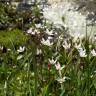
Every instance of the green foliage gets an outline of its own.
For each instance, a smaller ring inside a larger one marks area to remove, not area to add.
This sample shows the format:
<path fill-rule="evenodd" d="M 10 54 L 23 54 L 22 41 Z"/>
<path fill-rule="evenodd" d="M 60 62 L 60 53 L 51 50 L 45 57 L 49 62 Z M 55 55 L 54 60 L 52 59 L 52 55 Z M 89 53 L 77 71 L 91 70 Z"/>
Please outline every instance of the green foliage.
<path fill-rule="evenodd" d="M 23 20 L 23 24 L 24 22 L 23 28 L 26 29 L 25 26 L 28 21 L 28 19 L 32 19 L 31 25 L 34 26 L 42 21 L 42 17 L 39 8 L 38 9 L 36 5 L 31 13 L 31 11 L 26 11 L 19 13 L 16 16 L 16 11 L 15 11 L 10 7 L 7 8 L 6 6 L 2 5 L 0 8 L 1 13 L 0 14 L 0 22 L 3 23 L 10 22 L 8 23 L 16 25 L 14 28 L 8 28 L 12 30 L 11 31 L 5 30 L 0 31 L 0 96 L 95 96 L 96 92 L 96 56 L 92 56 L 91 52 L 88 51 L 90 51 L 94 48 L 95 50 L 95 44 L 92 45 L 90 41 L 79 40 L 81 41 L 83 46 L 86 50 L 87 52 L 87 56 L 85 57 L 80 57 L 78 50 L 77 48 L 76 50 L 74 43 L 71 41 L 74 39 L 67 41 L 69 42 L 71 47 L 67 49 L 62 46 L 62 39 L 58 38 L 57 42 L 54 43 L 53 46 L 48 46 L 41 44 L 43 30 L 43 28 L 41 31 L 36 29 L 36 31 L 40 31 L 41 33 L 37 32 L 34 36 L 34 34 L 28 34 L 23 32 L 22 30 L 18 29 L 17 25 L 22 25 L 21 24 Z M 20 46 L 24 46 L 25 50 L 21 52 L 17 52 Z M 56 69 L 56 65 L 60 63 L 60 69 Z M 62 82 L 59 81 L 64 77 L 68 77 Z M 9 16 L 6 20 L 4 16 Z M 54 64 L 52 63 L 55 59 L 56 61 Z M 7 52 L 3 52 L 5 47 L 6 51 Z M 92 48 L 88 48 L 91 44 Z M 49 62 L 51 60 L 49 59 L 54 59 L 53 61 Z M 65 29 L 62 29 L 63 33 Z M 59 32 L 57 29 L 55 32 Z M 66 35 L 64 34 L 60 34 L 64 36 Z M 37 52 L 37 48 L 39 51 L 41 52 Z M 64 18 L 61 19 L 64 21 Z M 44 28 L 47 25 L 45 24 Z M 52 28 L 47 28 L 50 29 Z"/>
<path fill-rule="evenodd" d="M 11 31 L 1 31 L 0 34 L 0 45 L 8 47 L 18 46 L 26 44 L 26 43 L 28 39 L 28 38 L 22 31 L 18 29 L 15 29 Z"/>

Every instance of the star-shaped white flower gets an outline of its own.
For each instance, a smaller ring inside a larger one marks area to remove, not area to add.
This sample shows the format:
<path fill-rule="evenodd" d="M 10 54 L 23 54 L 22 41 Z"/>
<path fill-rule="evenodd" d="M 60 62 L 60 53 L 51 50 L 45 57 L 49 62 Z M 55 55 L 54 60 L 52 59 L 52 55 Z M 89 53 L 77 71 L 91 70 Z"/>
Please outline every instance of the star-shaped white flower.
<path fill-rule="evenodd" d="M 61 45 L 66 49 L 70 49 L 71 45 L 71 44 L 66 41 L 63 41 L 65 42 Z"/>
<path fill-rule="evenodd" d="M 74 46 L 77 50 L 81 48 L 81 43 L 77 44 L 76 42 Z"/>
<path fill-rule="evenodd" d="M 42 54 L 42 50 L 37 48 L 37 54 L 36 52 L 37 55 Z"/>
<path fill-rule="evenodd" d="M 57 60 L 58 59 L 54 60 L 53 58 L 51 59 L 49 59 L 50 64 L 56 64 Z"/>
<path fill-rule="evenodd" d="M 41 41 L 41 42 L 43 45 L 52 46 L 53 44 L 53 42 L 49 42 L 51 41 L 49 39 L 45 40 L 44 37 Z"/>
<path fill-rule="evenodd" d="M 66 77 L 64 76 L 63 78 L 59 78 L 56 80 L 60 83 L 66 82 L 65 81 Z"/>
<path fill-rule="evenodd" d="M 70 79 L 71 78 L 65 76 L 61 78 L 59 78 L 56 80 L 60 83 L 62 83 L 66 81 L 66 79 Z"/>
<path fill-rule="evenodd" d="M 21 45 L 18 50 L 16 51 L 20 53 L 25 51 L 25 47 L 21 47 Z"/>
<path fill-rule="evenodd" d="M 59 62 L 56 64 L 55 63 L 56 70 L 60 71 L 65 68 L 65 65 L 62 66 L 62 68 Z"/>
<path fill-rule="evenodd" d="M 78 49 L 80 57 L 87 57 L 86 50 L 82 48 L 80 48 Z"/>
<path fill-rule="evenodd" d="M 60 63 L 56 63 L 58 64 L 55 64 L 56 70 L 60 70 L 61 68 L 61 67 Z"/>
<path fill-rule="evenodd" d="M 92 50 L 91 51 L 92 56 L 96 56 L 96 52 L 94 49 Z"/>
<path fill-rule="evenodd" d="M 49 31 L 50 30 L 46 29 L 45 33 L 49 35 L 54 35 L 53 32 L 53 30 Z"/>

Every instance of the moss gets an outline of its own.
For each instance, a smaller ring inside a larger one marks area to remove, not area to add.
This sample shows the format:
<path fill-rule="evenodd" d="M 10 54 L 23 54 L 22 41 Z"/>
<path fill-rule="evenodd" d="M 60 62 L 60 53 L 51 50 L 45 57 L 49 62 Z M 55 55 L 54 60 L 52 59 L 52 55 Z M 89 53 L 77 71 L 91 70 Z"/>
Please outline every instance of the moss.
<path fill-rule="evenodd" d="M 0 34 L 0 45 L 2 45 L 8 47 L 21 46 L 25 44 L 26 44 L 26 43 L 28 39 L 28 38 L 21 30 L 17 29 L 10 31 L 1 31 Z"/>

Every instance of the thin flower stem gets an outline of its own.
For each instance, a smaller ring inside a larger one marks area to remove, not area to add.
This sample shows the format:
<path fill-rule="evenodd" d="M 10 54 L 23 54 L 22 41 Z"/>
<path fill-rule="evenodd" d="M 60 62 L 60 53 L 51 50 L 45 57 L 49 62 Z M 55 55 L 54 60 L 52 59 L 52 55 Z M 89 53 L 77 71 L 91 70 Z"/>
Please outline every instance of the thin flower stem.
<path fill-rule="evenodd" d="M 61 79 L 62 78 L 62 74 L 60 69 L 59 71 L 59 75 Z M 61 84 L 61 89 L 63 92 L 63 87 L 64 89 L 62 82 Z"/>
<path fill-rule="evenodd" d="M 38 80 L 37 75 L 38 77 L 37 68 L 37 64 L 35 62 L 34 66 L 34 70 L 35 80 L 35 85 L 34 96 L 37 96 L 37 83 L 38 82 L 37 78 Z"/>
<path fill-rule="evenodd" d="M 86 77 L 87 81 L 87 87 L 88 89 L 87 96 L 90 94 L 90 63 L 89 50 L 89 39 L 87 31 L 87 19 L 86 21 L 86 40 L 85 44 L 87 53 L 86 63 L 87 67 L 87 79 Z"/>
<path fill-rule="evenodd" d="M 34 55 L 34 59 L 35 57 L 34 62 L 34 66 L 33 64 L 34 68 L 34 78 L 35 82 L 34 91 L 34 96 L 37 96 L 37 88 L 38 78 L 37 65 L 38 65 L 37 60 L 35 54 Z M 35 53 L 36 53 L 36 52 L 35 51 Z"/>

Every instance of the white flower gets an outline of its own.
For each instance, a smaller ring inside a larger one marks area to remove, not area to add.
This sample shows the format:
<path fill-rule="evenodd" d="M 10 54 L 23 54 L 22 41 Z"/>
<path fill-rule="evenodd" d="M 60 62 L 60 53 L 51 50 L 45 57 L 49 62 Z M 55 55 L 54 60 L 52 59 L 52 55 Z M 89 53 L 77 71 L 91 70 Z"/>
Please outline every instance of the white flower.
<path fill-rule="evenodd" d="M 53 30 L 49 31 L 47 28 L 45 32 L 49 35 L 54 35 L 53 32 Z"/>
<path fill-rule="evenodd" d="M 93 15 L 95 15 L 95 13 L 93 12 L 90 13 Z"/>
<path fill-rule="evenodd" d="M 92 56 L 96 56 L 96 51 L 93 49 L 91 52 Z"/>
<path fill-rule="evenodd" d="M 35 24 L 36 28 L 42 28 L 42 25 L 40 24 Z"/>
<path fill-rule="evenodd" d="M 57 60 L 58 59 L 54 60 L 53 58 L 51 59 L 49 59 L 50 64 L 56 64 Z"/>
<path fill-rule="evenodd" d="M 96 73 L 96 70 L 93 72 Z"/>
<path fill-rule="evenodd" d="M 24 52 L 25 48 L 26 47 L 21 47 L 21 45 L 17 51 L 17 52 L 21 53 L 19 52 Z"/>
<path fill-rule="evenodd" d="M 78 49 L 80 57 L 87 57 L 86 50 L 82 48 L 80 48 Z"/>
<path fill-rule="evenodd" d="M 48 39 L 51 40 L 54 38 L 50 36 L 49 37 L 48 35 Z"/>
<path fill-rule="evenodd" d="M 11 49 L 9 48 L 6 50 L 11 51 Z"/>
<path fill-rule="evenodd" d="M 3 50 L 3 46 L 0 46 L 0 49 Z"/>
<path fill-rule="evenodd" d="M 53 44 L 53 42 L 49 42 L 51 41 L 49 39 L 45 40 L 44 37 L 41 41 L 41 43 L 48 46 L 52 46 Z"/>
<path fill-rule="evenodd" d="M 41 32 L 36 29 L 34 30 L 35 34 L 41 34 L 39 33 Z"/>
<path fill-rule="evenodd" d="M 79 32 L 73 32 L 75 33 L 70 33 L 70 34 L 73 38 L 73 42 L 76 42 L 78 39 L 81 40 L 84 38 L 84 34 L 82 34 Z"/>
<path fill-rule="evenodd" d="M 55 64 L 56 70 L 60 70 L 61 68 L 61 67 L 60 63 L 56 63 L 58 64 Z"/>
<path fill-rule="evenodd" d="M 12 6 L 17 7 L 19 3 L 20 2 L 11 2 Z"/>
<path fill-rule="evenodd" d="M 64 39 L 62 34 L 61 36 L 60 34 L 59 39 L 59 40 L 63 40 Z"/>
<path fill-rule="evenodd" d="M 32 28 L 31 27 L 28 31 L 27 29 L 27 33 L 31 33 L 32 32 Z"/>
<path fill-rule="evenodd" d="M 36 52 L 37 55 L 42 54 L 42 50 L 37 48 L 37 54 Z"/>
<path fill-rule="evenodd" d="M 96 40 L 96 36 L 94 36 L 94 40 Z"/>
<path fill-rule="evenodd" d="M 64 41 L 62 45 L 65 49 L 70 49 L 71 45 L 71 44 L 66 41 Z"/>
<path fill-rule="evenodd" d="M 28 31 L 27 29 L 27 33 L 30 34 L 35 35 L 35 30 L 34 32 L 32 28 L 31 27 Z"/>
<path fill-rule="evenodd" d="M 65 82 L 66 77 L 61 78 L 57 79 L 58 82 L 61 83 Z"/>
<path fill-rule="evenodd" d="M 77 50 L 81 48 L 81 43 L 77 44 L 76 42 L 74 46 Z"/>
<path fill-rule="evenodd" d="M 56 64 L 55 63 L 56 70 L 60 71 L 66 67 L 63 65 L 62 68 L 59 62 Z"/>
<path fill-rule="evenodd" d="M 63 78 L 59 78 L 56 80 L 60 83 L 66 82 L 64 81 L 67 79 L 71 79 L 68 77 L 64 76 Z"/>

